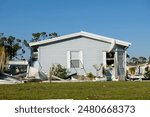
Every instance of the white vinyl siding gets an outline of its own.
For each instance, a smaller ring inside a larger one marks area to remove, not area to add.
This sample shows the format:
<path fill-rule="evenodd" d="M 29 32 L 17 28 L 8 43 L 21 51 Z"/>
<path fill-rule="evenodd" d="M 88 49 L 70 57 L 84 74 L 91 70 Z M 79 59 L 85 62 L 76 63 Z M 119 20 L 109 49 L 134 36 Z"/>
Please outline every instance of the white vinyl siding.
<path fill-rule="evenodd" d="M 106 52 L 110 45 L 109 43 L 105 43 L 98 41 L 97 41 L 83 37 L 77 37 L 79 38 L 75 38 L 68 41 L 63 41 L 59 43 L 48 44 L 46 45 L 42 45 L 39 47 L 40 51 L 39 55 L 40 59 L 39 59 L 41 66 L 42 64 L 42 68 L 48 75 L 50 66 L 51 66 L 56 63 L 56 64 L 60 64 L 65 67 L 67 68 L 70 73 L 74 73 L 75 71 L 75 69 L 74 68 L 70 68 L 70 51 L 80 51 L 80 59 L 82 62 L 83 65 L 79 66 L 81 67 L 80 68 L 76 68 L 77 72 L 81 75 L 85 75 L 85 73 L 83 69 L 83 67 L 84 64 L 84 69 L 85 69 L 87 73 L 90 72 L 91 72 L 94 74 L 95 74 L 95 70 L 93 66 L 95 64 L 99 64 L 103 63 L 103 59 L 102 50 L 106 49 L 105 53 Z"/>

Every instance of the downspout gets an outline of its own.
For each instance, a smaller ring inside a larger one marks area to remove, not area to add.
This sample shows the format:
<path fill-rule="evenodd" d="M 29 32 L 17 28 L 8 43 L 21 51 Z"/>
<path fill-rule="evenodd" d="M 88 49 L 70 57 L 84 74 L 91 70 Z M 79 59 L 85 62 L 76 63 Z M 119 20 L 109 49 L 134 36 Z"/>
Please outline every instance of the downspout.
<path fill-rule="evenodd" d="M 109 50 L 104 50 L 102 51 L 103 52 L 103 59 L 104 59 L 103 61 L 103 64 L 106 69 L 106 52 L 108 52 L 108 53 L 111 52 L 115 48 L 115 45 L 116 45 L 116 40 L 113 40 L 111 41 L 111 46 L 110 46 Z M 105 59 L 104 58 L 105 58 Z"/>
<path fill-rule="evenodd" d="M 110 50 L 109 48 L 108 52 L 111 52 L 114 48 L 116 44 L 116 40 L 113 40 L 111 43 Z"/>

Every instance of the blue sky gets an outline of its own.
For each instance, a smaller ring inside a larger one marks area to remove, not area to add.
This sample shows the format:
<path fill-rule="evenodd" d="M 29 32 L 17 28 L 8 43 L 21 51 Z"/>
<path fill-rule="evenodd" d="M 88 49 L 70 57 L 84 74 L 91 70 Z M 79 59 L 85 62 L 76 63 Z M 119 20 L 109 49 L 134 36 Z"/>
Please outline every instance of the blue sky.
<path fill-rule="evenodd" d="M 11 35 L 22 39 L 31 40 L 32 36 L 31 37 L 32 33 L 37 32 L 42 32 L 44 31 L 48 33 L 56 32 L 60 35 L 63 35 L 81 31 L 81 30 L 102 35 L 122 40 L 132 42 L 132 46 L 129 48 L 128 52 L 131 57 L 133 56 L 137 57 L 141 56 L 150 57 L 150 45 L 149 47 L 150 39 L 150 0 L 0 0 L 0 32 L 4 32 L 6 36 Z"/>

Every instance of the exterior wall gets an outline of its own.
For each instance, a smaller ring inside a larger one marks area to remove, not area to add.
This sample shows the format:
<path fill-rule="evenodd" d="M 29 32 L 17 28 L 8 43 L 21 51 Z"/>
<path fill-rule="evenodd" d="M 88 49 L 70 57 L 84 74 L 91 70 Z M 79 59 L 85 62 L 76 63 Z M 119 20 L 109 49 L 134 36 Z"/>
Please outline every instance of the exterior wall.
<path fill-rule="evenodd" d="M 49 73 L 50 66 L 52 66 L 52 64 L 60 64 L 67 68 L 67 51 L 82 51 L 83 53 L 83 61 L 84 67 L 87 73 L 91 72 L 94 74 L 96 74 L 96 71 L 93 66 L 95 64 L 99 64 L 103 63 L 103 52 L 101 51 L 105 51 L 109 50 L 110 46 L 110 43 L 108 43 L 91 39 L 84 37 L 80 37 L 76 38 L 68 40 L 63 40 L 60 42 L 53 43 L 45 45 L 43 45 L 39 46 L 39 61 L 42 66 L 42 70 L 45 72 Z M 77 69 L 78 74 L 83 75 L 85 74 L 84 69 L 80 68 Z M 70 70 L 73 72 L 75 72 L 76 71 L 73 69 Z"/>
<path fill-rule="evenodd" d="M 125 80 L 126 70 L 126 51 L 123 46 L 121 46 L 117 45 L 117 58 L 118 62 L 117 60 L 118 67 L 118 71 L 119 79 L 121 80 Z"/>
<path fill-rule="evenodd" d="M 114 77 L 118 77 L 119 79 L 118 80 L 125 80 L 126 70 L 126 50 L 124 46 L 116 45 L 115 46 L 111 52 L 114 52 L 115 53 L 114 57 L 115 55 L 114 64 L 113 70 L 110 70 L 110 66 L 105 68 L 109 71 L 108 72 L 107 75 L 109 79 L 107 80 L 114 80 L 116 81 L 116 79 L 111 78 L 111 79 L 109 77 L 112 73 L 114 76 Z M 111 74 L 109 74 L 110 72 Z"/>

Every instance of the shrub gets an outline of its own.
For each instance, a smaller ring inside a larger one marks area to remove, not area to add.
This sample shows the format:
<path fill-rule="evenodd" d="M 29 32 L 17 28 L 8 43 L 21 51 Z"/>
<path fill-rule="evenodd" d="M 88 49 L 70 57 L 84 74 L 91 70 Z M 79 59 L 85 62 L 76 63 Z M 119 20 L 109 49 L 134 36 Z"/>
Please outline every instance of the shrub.
<path fill-rule="evenodd" d="M 61 65 L 59 64 L 57 65 L 52 65 L 52 67 L 50 69 L 50 74 L 58 77 L 64 79 L 67 77 L 67 69 Z"/>
<path fill-rule="evenodd" d="M 129 70 L 131 74 L 135 74 L 136 68 L 137 67 L 130 67 Z"/>
<path fill-rule="evenodd" d="M 89 74 L 88 72 L 86 76 L 91 79 L 94 79 L 95 77 L 91 72 Z"/>

